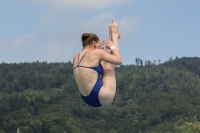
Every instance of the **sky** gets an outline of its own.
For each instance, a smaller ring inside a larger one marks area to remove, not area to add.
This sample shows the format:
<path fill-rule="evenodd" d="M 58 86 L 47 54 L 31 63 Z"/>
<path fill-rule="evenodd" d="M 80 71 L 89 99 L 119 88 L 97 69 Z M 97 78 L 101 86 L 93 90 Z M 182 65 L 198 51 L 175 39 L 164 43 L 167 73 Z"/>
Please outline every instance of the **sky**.
<path fill-rule="evenodd" d="M 198 0 L 101 0 L 97 1 L 93 0 L 14 0 L 3 0 L 0 5 L 0 63 L 18 63 L 38 61 L 41 62 L 45 61 L 49 63 L 52 62 L 65 62 L 72 61 L 74 54 L 82 50 L 81 37 L 82 33 L 94 33 L 98 35 L 101 41 L 108 39 L 108 27 L 112 20 L 116 21 L 118 23 L 121 36 L 119 40 L 120 52 L 124 66 L 125 65 L 135 64 L 135 59 L 138 58 L 142 59 L 143 61 L 148 60 L 152 61 L 161 59 L 161 63 L 167 61 L 171 56 L 173 59 L 177 56 L 178 58 L 185 57 L 200 57 L 200 7 L 199 9 L 200 1 Z"/>

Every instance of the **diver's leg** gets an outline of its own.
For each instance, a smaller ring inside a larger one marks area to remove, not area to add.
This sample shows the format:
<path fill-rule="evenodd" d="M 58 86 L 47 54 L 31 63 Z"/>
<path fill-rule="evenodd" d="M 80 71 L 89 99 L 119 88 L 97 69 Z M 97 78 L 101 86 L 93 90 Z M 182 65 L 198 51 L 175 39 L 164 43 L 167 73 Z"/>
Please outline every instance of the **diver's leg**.
<path fill-rule="evenodd" d="M 120 34 L 118 28 L 118 24 L 114 21 L 113 20 L 110 27 L 112 27 L 110 29 L 112 34 L 111 35 L 111 41 L 113 41 L 115 45 L 118 52 L 120 53 L 120 52 L 119 48 L 120 50 L 119 45 L 118 39 L 120 38 Z"/>
<path fill-rule="evenodd" d="M 109 36 L 108 40 L 112 40 L 112 38 L 111 27 L 112 25 L 110 23 L 109 28 Z"/>
<path fill-rule="evenodd" d="M 109 33 L 108 40 L 111 40 L 111 35 L 112 37 L 111 30 L 111 23 L 109 26 Z M 106 62 L 105 61 L 101 61 L 101 63 L 103 67 L 104 69 L 105 67 Z M 105 51 L 110 54 L 111 54 L 111 50 L 107 48 L 106 47 Z"/>
<path fill-rule="evenodd" d="M 103 86 L 101 88 L 99 94 L 99 100 L 102 105 L 107 105 L 111 104 L 115 96 L 116 90 L 116 85 L 115 70 L 115 65 L 109 63 L 105 63 L 104 66 L 104 71 L 102 77 Z"/>
<path fill-rule="evenodd" d="M 112 103 L 113 99 L 114 99 L 116 91 L 116 86 L 115 69 L 115 65 L 105 62 L 104 63 L 104 72 L 102 78 L 103 85 L 100 91 L 99 96 L 100 103 L 103 105 L 107 105 L 111 103 Z M 117 50 L 119 51 L 119 42 L 118 44 L 119 35 L 117 23 L 113 21 L 110 26 L 109 29 L 109 33 L 111 33 L 112 41 L 113 41 L 115 45 Z M 117 30 L 117 34 L 116 32 Z"/>

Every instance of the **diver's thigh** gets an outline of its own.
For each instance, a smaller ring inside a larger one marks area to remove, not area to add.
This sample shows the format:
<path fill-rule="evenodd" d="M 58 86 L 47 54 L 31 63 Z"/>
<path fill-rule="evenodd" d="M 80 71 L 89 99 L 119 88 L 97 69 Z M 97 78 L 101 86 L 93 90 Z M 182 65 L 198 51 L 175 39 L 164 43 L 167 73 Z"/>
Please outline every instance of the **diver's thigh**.
<path fill-rule="evenodd" d="M 99 100 L 101 104 L 102 105 L 104 106 L 108 105 L 112 103 L 115 96 L 116 91 L 112 89 L 107 88 L 103 86 L 102 86 L 99 92 Z"/>

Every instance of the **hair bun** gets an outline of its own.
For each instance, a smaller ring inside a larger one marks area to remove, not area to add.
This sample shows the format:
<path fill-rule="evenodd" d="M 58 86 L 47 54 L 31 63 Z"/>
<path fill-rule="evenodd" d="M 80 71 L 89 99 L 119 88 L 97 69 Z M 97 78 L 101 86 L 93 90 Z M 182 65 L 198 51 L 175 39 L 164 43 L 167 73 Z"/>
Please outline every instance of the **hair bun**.
<path fill-rule="evenodd" d="M 82 38 L 82 42 L 83 42 L 88 39 L 88 38 L 90 34 L 88 33 L 83 33 L 82 36 L 81 40 Z"/>
<path fill-rule="evenodd" d="M 81 37 L 81 39 L 83 47 L 86 47 L 87 45 L 91 45 L 93 41 L 98 42 L 99 40 L 98 36 L 96 34 L 92 33 L 83 33 Z"/>

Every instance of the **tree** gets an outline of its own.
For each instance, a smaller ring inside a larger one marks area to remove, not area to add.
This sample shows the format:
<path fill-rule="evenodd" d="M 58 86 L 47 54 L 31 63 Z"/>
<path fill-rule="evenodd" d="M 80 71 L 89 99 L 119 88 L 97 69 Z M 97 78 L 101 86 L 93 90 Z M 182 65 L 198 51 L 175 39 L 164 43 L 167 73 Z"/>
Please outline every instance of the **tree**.
<path fill-rule="evenodd" d="M 143 68 L 143 61 L 144 60 L 140 59 L 140 64 Z"/>
<path fill-rule="evenodd" d="M 161 59 L 159 59 L 158 62 L 159 65 L 161 63 Z"/>

